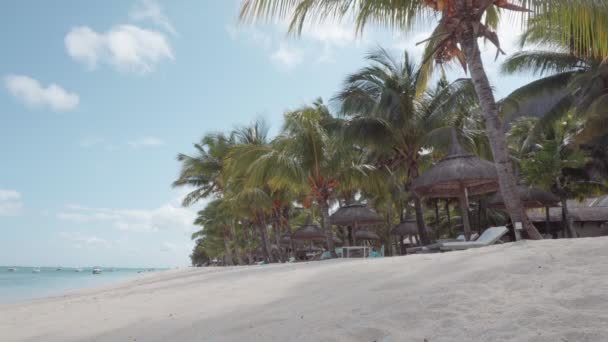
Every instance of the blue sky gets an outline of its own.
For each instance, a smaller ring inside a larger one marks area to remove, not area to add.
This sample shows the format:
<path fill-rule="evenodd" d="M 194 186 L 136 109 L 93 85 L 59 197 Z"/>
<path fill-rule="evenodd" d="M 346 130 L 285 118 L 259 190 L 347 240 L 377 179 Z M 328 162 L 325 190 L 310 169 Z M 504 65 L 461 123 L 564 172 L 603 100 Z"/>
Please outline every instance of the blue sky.
<path fill-rule="evenodd" d="M 283 112 L 311 101 L 320 96 L 331 97 L 347 74 L 363 66 L 365 53 L 379 44 L 398 54 L 405 48 L 418 57 L 422 51 L 414 43 L 427 37 L 431 27 L 423 27 L 407 36 L 374 29 L 357 38 L 348 22 L 318 25 L 305 31 L 300 39 L 286 37 L 284 22 L 242 26 L 237 23 L 238 1 L 198 1 L 108 0 L 103 2 L 62 0 L 50 2 L 20 0 L 1 3 L 0 37 L 5 46 L 0 57 L 0 161 L 0 265 L 83 266 L 90 265 L 145 266 L 157 267 L 186 265 L 192 245 L 189 237 L 194 228 L 191 223 L 198 208 L 182 208 L 179 204 L 184 191 L 170 188 L 180 166 L 174 159 L 178 152 L 192 153 L 192 144 L 208 131 L 225 131 L 259 117 L 267 118 L 276 133 Z M 499 98 L 530 78 L 500 76 L 493 58 L 495 50 L 488 45 L 483 55 Z M 507 52 L 515 52 L 514 40 L 519 32 L 516 22 L 502 24 L 500 35 Z M 450 74 L 452 78 L 465 76 L 455 68 Z"/>

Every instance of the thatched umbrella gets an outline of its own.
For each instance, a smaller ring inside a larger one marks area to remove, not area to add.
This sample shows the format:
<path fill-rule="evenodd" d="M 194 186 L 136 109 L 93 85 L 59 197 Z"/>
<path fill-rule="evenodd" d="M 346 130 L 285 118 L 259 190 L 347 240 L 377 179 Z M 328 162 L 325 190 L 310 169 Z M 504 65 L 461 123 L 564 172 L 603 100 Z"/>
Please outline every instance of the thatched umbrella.
<path fill-rule="evenodd" d="M 354 234 L 357 239 L 362 240 L 377 240 L 375 241 L 381 240 L 380 236 L 379 236 L 374 232 L 364 228 L 365 229 L 360 229 Z"/>
<path fill-rule="evenodd" d="M 465 236 L 468 241 L 471 234 L 470 224 L 468 214 L 468 195 L 479 195 L 494 192 L 499 189 L 497 172 L 493 163 L 489 161 L 481 159 L 475 155 L 465 152 L 459 143 L 456 136 L 455 130 L 452 130 L 452 145 L 447 156 L 421 175 L 412 181 L 412 189 L 418 196 L 432 198 L 458 198 L 463 215 L 462 214 Z"/>
<path fill-rule="evenodd" d="M 306 240 L 310 241 L 312 247 L 312 241 L 326 241 L 327 237 L 323 231 L 319 226 L 312 224 L 306 224 L 295 231 L 291 235 L 291 239 L 296 240 Z M 334 243 L 339 245 L 343 243 L 341 239 L 332 234 L 332 238 Z M 283 239 L 289 238 L 289 236 L 284 236 Z"/>
<path fill-rule="evenodd" d="M 380 215 L 373 210 L 369 208 L 364 204 L 349 204 L 339 208 L 337 211 L 330 216 L 331 223 L 336 225 L 345 226 L 352 225 L 354 233 L 357 232 L 358 226 L 362 224 L 367 224 L 369 225 L 382 223 L 384 220 Z M 353 236 L 356 240 L 356 234 Z"/>
<path fill-rule="evenodd" d="M 318 226 L 313 224 L 306 224 L 296 230 L 291 234 L 291 238 L 298 240 L 314 240 L 325 239 L 326 236 L 322 229 Z"/>
<path fill-rule="evenodd" d="M 549 231 L 550 225 L 550 219 L 549 208 L 558 205 L 560 201 L 559 197 L 551 193 L 535 187 L 531 187 L 520 185 L 518 188 L 518 193 L 524 207 L 529 209 L 536 208 L 545 208 L 545 220 L 546 230 Z M 500 209 L 504 209 L 505 207 L 504 201 L 500 192 L 497 192 L 489 198 L 488 203 L 489 207 Z"/>
<path fill-rule="evenodd" d="M 399 236 L 414 235 L 418 234 L 417 220 L 413 219 L 406 219 L 405 221 L 393 227 L 392 231 L 391 229 L 391 234 L 394 235 Z"/>

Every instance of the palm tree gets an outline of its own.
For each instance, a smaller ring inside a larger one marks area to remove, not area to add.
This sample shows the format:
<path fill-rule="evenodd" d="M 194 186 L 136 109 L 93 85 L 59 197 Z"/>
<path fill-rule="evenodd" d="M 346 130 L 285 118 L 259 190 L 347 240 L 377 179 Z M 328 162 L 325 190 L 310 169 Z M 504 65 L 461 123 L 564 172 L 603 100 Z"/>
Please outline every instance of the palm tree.
<path fill-rule="evenodd" d="M 225 265 L 233 265 L 233 258 L 232 249 L 230 245 L 231 241 L 230 234 L 230 227 L 234 219 L 231 215 L 226 202 L 222 199 L 216 199 L 208 204 L 204 209 L 198 212 L 198 215 L 194 222 L 197 225 L 202 226 L 202 230 L 195 232 L 192 236 L 193 240 L 203 236 L 221 236 L 224 244 L 225 252 Z"/>
<path fill-rule="evenodd" d="M 339 103 L 341 114 L 350 118 L 345 127 L 346 135 L 368 149 L 371 153 L 377 166 L 390 169 L 397 175 L 401 170 L 401 189 L 406 190 L 411 180 L 418 176 L 425 149 L 446 145 L 449 127 L 455 125 L 458 114 L 467 113 L 477 102 L 472 83 L 467 79 L 459 80 L 450 85 L 442 78 L 435 88 L 419 93 L 420 83 L 427 81 L 421 77 L 423 70 L 411 60 L 407 52 L 397 61 L 386 50 L 380 49 L 371 53 L 366 57 L 372 64 L 347 77 L 342 91 L 333 98 Z M 420 238 L 424 244 L 430 243 L 423 219 L 423 211 L 420 199 L 413 195 Z"/>
<path fill-rule="evenodd" d="M 585 194 L 597 186 L 590 181 L 582 168 L 587 160 L 583 152 L 567 144 L 572 128 L 560 123 L 555 125 L 536 146 L 534 150 L 526 155 L 521 161 L 521 167 L 524 177 L 529 184 L 534 184 L 557 194 L 561 198 L 562 212 L 562 220 L 565 224 L 569 237 L 576 237 L 577 235 L 570 218 L 568 207 L 568 197 Z"/>
<path fill-rule="evenodd" d="M 565 32 L 575 32 L 583 36 L 575 51 L 580 55 L 592 55 L 608 56 L 608 21 L 603 20 L 608 13 L 608 3 L 592 0 L 521 0 L 511 3 L 507 0 L 416 0 L 394 1 L 362 0 L 244 0 L 240 17 L 244 20 L 260 17 L 290 18 L 289 31 L 300 34 L 306 21 L 339 20 L 345 17 L 355 18 L 356 30 L 361 33 L 370 21 L 392 28 L 409 31 L 418 20 L 434 20 L 436 11 L 440 13 L 439 22 L 427 44 L 427 59 L 433 58 L 438 62 L 457 60 L 470 72 L 484 115 L 487 134 L 490 142 L 499 177 L 500 188 L 507 208 L 513 222 L 522 222 L 530 238 L 537 239 L 543 238 L 527 218 L 518 195 L 505 137 L 496 102 L 481 59 L 477 38 L 483 37 L 496 45 L 498 52 L 502 52 L 497 35 L 491 28 L 497 23 L 500 10 L 510 10 L 523 12 L 526 19 L 534 15 L 545 23 L 560 25 Z M 597 27 L 592 33 L 587 30 L 589 22 Z"/>
<path fill-rule="evenodd" d="M 224 191 L 224 160 L 231 147 L 234 143 L 234 139 L 221 134 L 214 133 L 205 135 L 202 139 L 200 143 L 194 145 L 197 152 L 197 156 L 191 156 L 184 154 L 179 154 L 177 159 L 183 164 L 178 178 L 173 184 L 174 187 L 193 187 L 194 189 L 184 197 L 182 205 L 189 206 L 195 203 L 201 199 L 213 196 L 221 198 Z M 232 237 L 236 237 L 230 226 L 227 226 L 223 235 L 227 258 L 226 265 L 233 265 L 232 252 L 230 248 Z"/>
<path fill-rule="evenodd" d="M 326 242 L 330 253 L 334 254 L 333 235 L 329 218 L 329 208 L 340 192 L 353 194 L 363 187 L 379 186 L 379 179 L 373 173 L 374 167 L 363 163 L 356 157 L 359 155 L 352 145 L 343 144 L 337 133 L 341 124 L 339 120 L 334 119 L 321 99 L 312 104 L 286 113 L 282 133 L 269 144 L 256 146 L 240 146 L 235 149 L 231 159 L 232 167 L 241 171 L 247 177 L 243 188 L 265 186 L 277 206 L 284 206 L 289 202 L 285 198 L 299 201 L 306 207 L 317 205 L 321 214 L 321 225 L 327 236 Z"/>
<path fill-rule="evenodd" d="M 220 133 L 211 133 L 205 135 L 201 140 L 201 142 L 193 145 L 198 155 L 192 156 L 184 154 L 178 154 L 177 160 L 182 163 L 181 170 L 177 180 L 173 184 L 174 187 L 183 187 L 194 188 L 183 200 L 183 206 L 189 206 L 204 198 L 207 198 L 214 195 L 220 195 L 223 191 L 224 185 L 223 178 L 224 160 L 230 149 L 234 144 L 234 138 Z"/>

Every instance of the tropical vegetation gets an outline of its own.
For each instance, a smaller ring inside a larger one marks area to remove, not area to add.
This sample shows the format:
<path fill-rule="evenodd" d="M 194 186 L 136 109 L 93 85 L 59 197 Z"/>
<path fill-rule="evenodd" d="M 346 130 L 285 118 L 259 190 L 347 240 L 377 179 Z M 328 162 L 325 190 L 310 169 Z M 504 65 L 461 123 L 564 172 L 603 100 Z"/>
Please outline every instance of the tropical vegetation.
<path fill-rule="evenodd" d="M 223 264 L 284 261 L 293 256 L 297 248 L 290 236 L 294 229 L 305 222 L 319 223 L 325 235 L 321 245 L 333 252 L 335 237 L 345 238 L 330 222 L 330 213 L 335 207 L 357 201 L 365 203 L 386 218 L 379 233 L 390 254 L 396 241 L 390 234 L 391 226 L 415 216 L 422 244 L 456 232 L 463 216 L 468 214 L 478 229 L 507 220 L 523 223 L 528 238 L 537 239 L 542 236 L 528 220 L 517 191 L 517 181 L 541 187 L 560 196 L 567 223 L 567 199 L 591 195 L 603 190 L 608 176 L 608 154 L 602 144 L 608 141 L 607 109 L 608 4 L 595 1 L 577 1 L 429 0 L 425 1 L 319 0 L 244 0 L 240 17 L 246 22 L 261 18 L 289 19 L 289 32 L 300 34 L 311 21 L 353 19 L 357 31 L 361 32 L 372 23 L 398 30 L 410 30 L 421 22 L 438 19 L 438 24 L 426 43 L 422 61 L 415 61 L 406 53 L 397 58 L 381 48 L 368 53 L 366 66 L 348 76 L 328 105 L 321 100 L 285 113 L 283 125 L 277 137 L 269 138 L 265 124 L 260 122 L 226 133 L 206 134 L 196 147 L 196 156 L 178 155 L 183 167 L 174 185 L 191 189 L 183 204 L 190 205 L 203 198 L 211 200 L 196 220 L 202 229 L 192 236 L 197 241 L 192 260 L 215 260 Z M 411 180 L 445 155 L 449 143 L 447 129 L 456 129 L 460 140 L 468 150 L 495 163 L 508 216 L 485 208 L 481 198 L 470 208 L 455 209 L 448 200 L 421 201 L 409 188 Z M 528 72 L 540 77 L 496 102 L 480 57 L 478 38 L 487 39 L 502 53 L 496 31 L 500 20 L 510 11 L 520 12 L 526 29 L 521 41 L 522 47 L 535 46 L 535 50 L 525 50 L 507 58 L 501 67 L 504 73 Z M 433 83 L 434 64 L 457 61 L 471 77 L 448 82 L 444 77 Z M 572 238 L 576 233 L 570 225 L 565 229 Z"/>

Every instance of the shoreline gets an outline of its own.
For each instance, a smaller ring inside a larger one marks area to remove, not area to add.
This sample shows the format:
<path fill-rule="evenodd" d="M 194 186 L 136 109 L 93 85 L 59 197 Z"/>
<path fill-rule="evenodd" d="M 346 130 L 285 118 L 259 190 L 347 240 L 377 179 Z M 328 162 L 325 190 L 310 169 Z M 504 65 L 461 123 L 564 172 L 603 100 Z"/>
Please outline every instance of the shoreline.
<path fill-rule="evenodd" d="M 585 238 L 511 243 L 468 251 L 374 259 L 342 259 L 305 263 L 168 270 L 96 289 L 80 290 L 69 294 L 0 306 L 0 328 L 7 341 L 74 341 L 87 340 L 104 341 L 127 340 L 150 341 L 247 341 L 251 340 L 338 341 L 492 341 L 597 341 L 608 335 L 608 314 L 602 305 L 608 298 L 608 238 Z"/>

